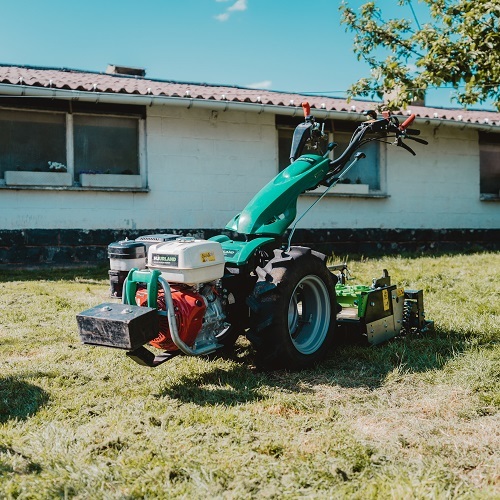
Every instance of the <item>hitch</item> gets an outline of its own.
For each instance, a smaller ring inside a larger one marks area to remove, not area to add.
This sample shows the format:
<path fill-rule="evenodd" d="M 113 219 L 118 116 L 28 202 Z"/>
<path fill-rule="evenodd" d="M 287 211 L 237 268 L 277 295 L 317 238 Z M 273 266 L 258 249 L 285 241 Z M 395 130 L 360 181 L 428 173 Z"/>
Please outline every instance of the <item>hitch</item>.
<path fill-rule="evenodd" d="M 156 367 L 165 362 L 175 357 L 180 354 L 180 351 L 170 352 L 166 352 L 156 355 L 152 352 L 144 347 L 145 346 L 140 346 L 134 350 L 126 352 L 127 357 L 128 357 L 137 363 L 143 366 Z"/>

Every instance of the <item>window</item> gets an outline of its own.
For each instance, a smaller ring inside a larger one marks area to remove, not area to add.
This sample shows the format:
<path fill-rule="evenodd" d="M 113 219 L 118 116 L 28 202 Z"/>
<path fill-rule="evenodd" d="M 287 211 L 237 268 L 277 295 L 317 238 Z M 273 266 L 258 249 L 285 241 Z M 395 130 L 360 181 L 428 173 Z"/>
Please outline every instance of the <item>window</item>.
<path fill-rule="evenodd" d="M 480 161 L 480 193 L 488 198 L 500 198 L 500 134 L 484 133 L 480 132 L 479 137 Z"/>
<path fill-rule="evenodd" d="M 372 191 L 377 192 L 381 191 L 380 172 L 380 150 L 379 143 L 375 142 L 371 142 L 359 149 L 366 154 L 367 158 L 354 166 L 346 175 L 343 184 L 339 184 L 334 190 L 339 193 L 366 194 Z M 290 148 L 294 129 L 302 120 L 277 115 L 276 120 L 276 124 L 278 131 L 278 152 L 279 170 L 281 171 L 289 165 Z M 325 122 L 325 130 L 329 136 L 328 142 L 336 142 L 338 145 L 331 154 L 332 159 L 339 157 L 346 148 L 353 133 L 358 124 L 357 122 L 344 120 L 329 120 Z M 362 189 L 353 189 L 354 185 Z"/>
<path fill-rule="evenodd" d="M 54 162 L 66 165 L 66 141 L 65 118 L 63 113 L 50 113 L 4 110 L 0 110 L 0 176 L 4 176 L 5 171 L 21 171 L 50 172 L 49 162 Z"/>
<path fill-rule="evenodd" d="M 139 175 L 138 123 L 138 121 L 131 118 L 122 118 L 86 115 L 75 115 L 73 119 L 74 151 L 74 160 L 76 181 L 80 173 L 106 173 L 132 175 Z"/>
<path fill-rule="evenodd" d="M 15 102 L 8 102 L 4 108 L 0 108 L 0 184 L 10 186 L 60 186 L 80 188 L 123 188 L 140 189 L 145 188 L 144 168 L 141 164 L 141 151 L 144 111 L 142 107 L 104 105 L 53 101 L 51 109 L 43 109 L 44 104 L 32 99 Z"/>

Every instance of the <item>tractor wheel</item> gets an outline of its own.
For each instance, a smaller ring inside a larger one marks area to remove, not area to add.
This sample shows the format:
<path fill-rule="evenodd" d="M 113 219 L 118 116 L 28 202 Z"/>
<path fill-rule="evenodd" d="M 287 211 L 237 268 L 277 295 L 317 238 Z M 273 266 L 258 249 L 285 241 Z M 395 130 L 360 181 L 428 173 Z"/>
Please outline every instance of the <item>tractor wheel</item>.
<path fill-rule="evenodd" d="M 250 305 L 253 317 L 253 327 L 250 337 L 256 349 L 256 364 L 261 369 L 284 368 L 296 370 L 313 366 L 322 359 L 332 345 L 336 320 L 335 276 L 331 274 L 324 263 L 324 256 L 307 248 L 295 247 L 288 253 L 277 250 L 274 258 L 263 268 L 258 268 L 257 272 L 259 276 Z"/>

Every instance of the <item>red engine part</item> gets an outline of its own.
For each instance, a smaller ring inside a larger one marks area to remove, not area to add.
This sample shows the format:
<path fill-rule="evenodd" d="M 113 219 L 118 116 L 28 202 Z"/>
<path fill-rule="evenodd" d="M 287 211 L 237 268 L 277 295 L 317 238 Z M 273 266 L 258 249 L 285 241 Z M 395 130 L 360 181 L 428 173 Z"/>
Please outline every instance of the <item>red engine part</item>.
<path fill-rule="evenodd" d="M 183 342 L 189 346 L 192 346 L 201 328 L 206 309 L 205 303 L 201 295 L 191 289 L 184 287 L 171 286 L 172 297 L 179 336 Z M 150 345 L 157 348 L 169 351 L 179 350 L 172 340 L 167 317 L 161 316 L 159 319 L 159 334 L 154 340 L 150 341 Z M 147 290 L 143 288 L 137 290 L 136 297 L 136 303 L 140 306 L 147 306 Z M 159 310 L 166 310 L 164 292 L 161 288 L 158 293 L 158 298 L 157 305 Z"/>

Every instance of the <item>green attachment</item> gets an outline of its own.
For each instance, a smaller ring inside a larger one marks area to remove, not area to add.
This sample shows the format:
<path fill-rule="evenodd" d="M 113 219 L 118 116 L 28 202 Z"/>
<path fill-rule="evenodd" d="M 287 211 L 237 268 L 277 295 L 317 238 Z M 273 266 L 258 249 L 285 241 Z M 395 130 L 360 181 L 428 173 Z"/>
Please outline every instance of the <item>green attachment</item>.
<path fill-rule="evenodd" d="M 348 285 L 336 284 L 336 289 L 337 303 L 343 307 L 358 307 L 358 317 L 363 317 L 366 312 L 368 293 L 373 290 L 371 287 L 363 285 Z"/>
<path fill-rule="evenodd" d="M 151 308 L 157 308 L 158 292 L 158 288 L 159 284 L 158 279 L 161 274 L 160 270 L 141 270 L 134 268 L 129 271 L 125 284 L 122 299 L 122 304 L 136 305 L 135 298 L 137 292 L 138 284 L 143 283 L 147 284 L 147 306 Z"/>
<path fill-rule="evenodd" d="M 358 317 L 363 318 L 365 317 L 368 305 L 369 291 L 367 290 L 368 291 L 361 292 L 358 302 Z M 370 291 L 374 291 L 372 290 L 370 289 Z"/>
<path fill-rule="evenodd" d="M 276 236 L 282 236 L 295 219 L 297 212 L 297 200 L 300 194 L 315 187 L 323 180 L 329 169 L 329 159 L 316 155 L 303 155 L 279 174 L 258 192 L 245 208 L 226 225 L 226 229 L 249 235 Z"/>
<path fill-rule="evenodd" d="M 220 243 L 223 249 L 224 258 L 226 262 L 237 266 L 241 266 L 247 264 L 249 260 L 253 255 L 257 249 L 268 243 L 274 242 L 274 238 L 268 237 L 260 237 L 247 242 L 234 241 L 224 235 L 221 235 L 210 238 L 211 241 L 216 241 Z"/>

